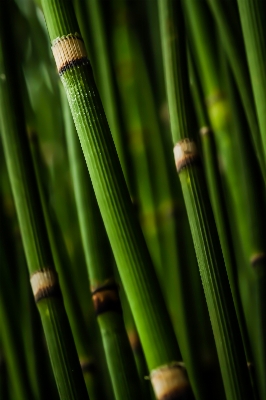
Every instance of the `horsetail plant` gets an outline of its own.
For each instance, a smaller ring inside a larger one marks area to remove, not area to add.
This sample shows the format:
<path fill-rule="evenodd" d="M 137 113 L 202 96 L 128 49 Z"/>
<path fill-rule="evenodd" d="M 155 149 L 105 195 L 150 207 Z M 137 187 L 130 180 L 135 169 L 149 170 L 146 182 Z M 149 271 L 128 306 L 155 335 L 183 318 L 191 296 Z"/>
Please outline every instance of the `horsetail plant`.
<path fill-rule="evenodd" d="M 266 202 L 265 109 L 265 55 L 266 31 L 263 25 L 264 0 L 157 0 L 1 0 L 0 5 L 0 311 L 0 399 L 13 400 L 71 399 L 113 400 L 143 398 L 201 400 L 264 400 L 266 396 L 266 336 L 265 206 Z"/>
<path fill-rule="evenodd" d="M 82 14 L 80 17 L 87 29 L 84 33 L 85 37 L 84 38 L 85 43 L 90 43 L 95 50 L 92 52 L 94 63 L 97 67 L 96 81 L 99 86 L 99 91 L 101 95 L 110 128 L 115 144 L 124 175 L 131 195 L 134 196 L 132 172 L 130 170 L 129 159 L 122 128 L 121 117 L 119 111 L 119 106 L 117 92 L 114 81 L 112 66 L 110 62 L 110 47 L 107 39 L 106 28 L 104 21 L 101 3 L 97 0 L 92 0 L 86 3 L 88 11 L 87 16 L 90 22 L 90 30 L 86 23 L 86 15 Z M 76 0 L 76 3 L 81 3 L 83 0 Z"/>
<path fill-rule="evenodd" d="M 186 45 L 184 25 L 181 6 L 181 2 L 159 0 L 160 21 L 163 55 L 171 126 L 174 145 L 174 154 L 177 171 L 179 176 L 187 210 L 193 239 L 213 330 L 227 399 L 245 399 L 252 398 L 252 391 L 246 363 L 244 350 L 239 329 L 237 322 L 219 241 L 208 196 L 204 177 L 196 145 L 191 136 L 192 125 L 189 113 L 191 106 L 190 102 L 186 52 Z"/>
<path fill-rule="evenodd" d="M 49 1 L 42 1 L 43 10 L 52 44 L 52 48 L 59 74 L 64 85 L 90 175 L 97 200 L 116 261 L 123 285 L 125 289 L 139 334 L 150 372 L 151 380 L 156 396 L 159 400 L 169 393 L 178 393 L 190 391 L 190 387 L 183 366 L 179 363 L 180 355 L 174 333 L 144 239 L 136 218 L 112 139 L 99 95 L 96 88 L 91 68 L 72 7 L 71 1 Z"/>
<path fill-rule="evenodd" d="M 46 225 L 55 266 L 60 278 L 64 300 L 77 351 L 87 389 L 91 400 L 104 399 L 103 389 L 100 384 L 100 372 L 95 361 L 96 356 L 93 352 L 89 335 L 88 329 L 84 319 L 72 278 L 71 273 L 70 260 L 68 256 L 67 250 L 59 224 L 53 211 L 48 205 L 48 197 L 44 186 L 44 182 L 42 156 L 40 150 L 38 137 L 36 133 L 32 132 L 29 135 L 35 171 Z"/>
<path fill-rule="evenodd" d="M 229 281 L 240 328 L 247 360 L 251 360 L 251 353 L 249 340 L 247 334 L 246 325 L 238 286 L 237 267 L 237 263 L 232 241 L 230 224 L 226 207 L 217 157 L 217 151 L 214 136 L 204 104 L 203 99 L 204 97 L 200 86 L 200 82 L 195 70 L 191 56 L 189 56 L 189 63 L 190 75 L 192 79 L 192 95 L 199 123 L 199 133 L 201 140 L 204 164 L 207 183 L 217 228 Z"/>
<path fill-rule="evenodd" d="M 85 254 L 91 291 L 95 312 L 100 329 L 110 375 L 116 399 L 132 399 L 136 397 L 141 397 L 141 391 L 138 379 L 136 367 L 124 324 L 121 304 L 118 291 L 118 286 L 113 276 L 112 263 L 112 256 L 110 247 L 105 230 L 92 187 L 86 165 L 78 139 L 70 110 L 65 94 L 62 89 L 62 96 L 63 110 L 65 118 L 65 128 L 70 165 L 71 172 L 83 245 Z"/>
<path fill-rule="evenodd" d="M 263 378 L 266 372 L 266 350 L 265 345 L 266 321 L 265 302 L 261 300 L 264 296 L 266 289 L 266 273 L 265 269 L 266 257 L 265 241 L 263 239 L 265 236 L 265 218 L 264 185 L 259 178 L 254 183 L 254 176 L 260 176 L 254 155 L 250 150 L 249 136 L 245 134 L 243 140 L 243 133 L 246 128 L 245 120 L 240 103 L 240 100 L 229 69 L 225 67 L 225 80 L 228 94 L 234 114 L 234 132 L 235 148 L 239 148 L 243 157 L 241 170 L 243 175 L 242 178 L 245 182 L 246 195 L 241 202 L 236 203 L 236 195 L 234 201 L 234 207 L 238 221 L 239 236 L 242 243 L 241 249 L 244 255 L 244 263 L 241 264 L 242 273 L 246 273 L 246 278 L 254 296 L 255 312 L 251 310 L 247 302 L 248 299 L 242 301 L 247 315 L 247 325 L 249 329 L 250 337 L 252 344 L 255 369 L 255 376 L 258 381 L 258 387 L 262 398 L 266 397 L 266 383 Z M 240 217 L 240 208 L 246 209 L 250 206 L 249 214 L 244 222 Z M 250 207 L 251 204 L 256 204 L 256 207 Z M 250 320 L 250 315 L 252 318 L 252 324 Z M 251 165 L 247 165 L 249 160 Z"/>
<path fill-rule="evenodd" d="M 93 48 L 98 50 L 92 52 L 93 63 L 97 66 L 97 71 L 96 80 L 99 87 L 108 121 L 118 154 L 119 158 L 131 197 L 136 205 L 136 196 L 134 188 L 135 182 L 130 165 L 130 160 L 128 156 L 128 151 L 122 131 L 122 122 L 119 110 L 119 101 L 112 71 L 110 52 L 110 48 L 107 36 L 107 30 L 104 21 L 103 8 L 97 0 L 93 0 L 87 3 L 88 12 L 88 16 L 90 23 L 90 28 L 85 24 L 86 20 L 86 14 L 77 14 L 78 21 L 82 21 L 87 29 L 84 29 L 84 40 L 86 44 L 90 43 Z M 147 372 L 147 367 L 142 348 L 136 328 L 129 305 L 124 293 L 121 299 L 125 324 L 130 343 L 134 356 L 141 381 L 143 392 L 145 398 L 145 391 L 150 390 L 148 381 L 143 379 Z M 80 2 L 83 0 L 78 0 L 74 3 L 81 8 Z M 72 125 L 73 121 L 68 123 Z M 67 114 L 69 117 L 69 110 Z M 89 256 L 86 258 L 89 260 Z"/>
<path fill-rule="evenodd" d="M 16 54 L 11 31 L 8 36 L 5 32 L 10 31 L 10 4 L 1 1 L 0 10 L 0 73 L 1 77 L 0 86 L 0 112 L 2 137 L 5 156 L 17 213 L 25 252 L 30 275 L 33 293 L 41 318 L 59 394 L 62 399 L 86 399 L 87 395 L 72 335 L 65 310 L 58 280 L 54 267 L 39 196 L 27 139 L 25 122 L 19 92 L 19 83 L 16 59 Z"/>
<path fill-rule="evenodd" d="M 238 5 L 246 51 L 253 91 L 260 130 L 264 151 L 264 156 L 266 160 L 266 134 L 265 136 L 266 128 L 266 73 L 265 69 L 266 57 L 266 33 L 264 15 L 265 17 L 265 4 L 260 0 L 237 0 Z"/>
<path fill-rule="evenodd" d="M 202 399 L 206 394 L 206 387 L 204 381 L 204 367 L 200 355 L 199 341 L 194 336 L 192 327 L 195 322 L 191 315 L 198 311 L 191 305 L 189 293 L 185 290 L 185 283 L 191 286 L 191 280 L 187 279 L 185 264 L 187 257 L 180 254 L 181 245 L 178 236 L 178 230 L 181 229 L 181 224 L 174 212 L 173 187 L 176 181 L 171 185 L 169 173 L 166 161 L 167 156 L 163 144 L 151 86 L 145 61 L 144 55 L 133 26 L 128 23 L 129 17 L 134 18 L 134 2 L 130 10 L 130 4 L 122 0 L 114 1 L 112 16 L 114 20 L 113 27 L 113 42 L 115 69 L 122 100 L 122 105 L 127 123 L 130 137 L 129 141 L 136 170 L 135 174 L 138 180 L 140 209 L 144 203 L 141 217 L 143 230 L 146 235 L 151 254 L 154 254 L 154 248 L 148 240 L 148 229 L 152 230 L 152 218 L 154 214 L 154 221 L 160 246 L 160 262 L 155 263 L 156 269 L 177 336 L 182 356 L 186 363 L 190 379 L 193 383 L 195 393 L 201 393 Z M 149 211 L 144 207 L 148 205 L 147 194 L 149 188 L 152 201 L 152 206 Z M 205 298 L 201 290 L 198 298 Z M 144 178 L 144 169 L 148 176 Z M 190 272 L 194 269 L 189 264 Z M 200 279 L 197 283 L 201 286 Z M 149 179 L 149 187 L 146 180 Z"/>
<path fill-rule="evenodd" d="M 111 9 L 112 25 L 112 33 L 111 42 L 113 53 L 113 60 L 118 88 L 120 101 L 125 123 L 128 146 L 132 160 L 132 165 L 134 172 L 139 219 L 155 266 L 158 271 L 162 265 L 161 245 L 159 240 L 158 225 L 158 218 L 156 214 L 156 202 L 152 182 L 152 175 L 150 167 L 145 137 L 145 131 L 148 127 L 143 120 L 143 110 L 140 103 L 140 95 L 137 82 L 136 73 L 136 61 L 134 55 L 137 55 L 136 50 L 136 39 L 132 33 L 127 23 L 127 8 L 124 1 L 119 0 L 113 2 Z"/>
<path fill-rule="evenodd" d="M 227 7 L 230 2 L 223 2 L 219 0 L 208 0 L 208 3 L 215 19 L 219 31 L 222 44 L 226 53 L 236 80 L 249 125 L 252 141 L 264 180 L 266 183 L 266 159 L 263 150 L 263 135 L 260 131 L 254 100 L 250 76 L 247 65 L 246 56 L 242 38 L 239 34 L 238 30 L 234 28 L 236 16 L 229 18 Z M 193 7 L 191 7 L 194 16 L 201 20 L 201 28 L 203 23 L 204 25 L 205 15 L 201 10 L 202 6 L 201 2 L 192 1 Z M 215 109 L 219 108 L 219 102 L 216 102 L 217 104 L 213 106 L 213 115 L 215 115 Z M 191 25 L 192 33 L 196 26 Z M 210 68 L 209 71 L 215 72 L 214 68 Z M 200 62 L 205 61 L 199 58 Z M 207 38 L 207 43 L 209 42 L 209 38 Z M 202 51 L 201 56 L 205 53 Z M 193 23 L 197 23 L 195 19 Z"/>
<path fill-rule="evenodd" d="M 220 159 L 222 176 L 232 199 L 233 213 L 237 227 L 236 231 L 240 240 L 244 261 L 237 256 L 238 273 L 249 273 L 250 285 L 253 279 L 251 270 L 254 260 L 258 260 L 258 264 L 262 266 L 265 261 L 265 247 L 263 242 L 264 232 L 264 225 L 262 216 L 263 202 L 263 192 L 260 188 L 260 176 L 255 182 L 253 175 L 260 175 L 260 171 L 256 167 L 256 161 L 252 159 L 252 148 L 248 134 L 243 136 L 244 128 L 239 128 L 240 121 L 239 112 L 235 106 L 230 103 L 228 94 L 232 93 L 232 83 L 227 85 L 224 91 L 227 95 L 223 94 L 223 81 L 218 72 L 218 58 L 213 53 L 214 44 L 206 17 L 204 3 L 192 0 L 189 7 L 184 3 L 188 21 L 195 58 L 198 62 L 204 95 L 207 100 L 207 109 L 213 131 L 218 153 Z M 212 9 L 222 25 L 221 36 L 227 38 L 232 37 L 227 33 L 228 23 L 222 4 L 215 0 L 211 0 Z M 257 361 L 266 357 L 261 357 L 263 351 L 254 355 L 257 372 L 261 371 L 263 363 Z M 231 48 L 224 38 L 224 47 L 231 65 L 233 58 L 227 47 Z M 243 212 L 250 208 L 250 204 L 257 204 L 257 207 L 253 207 L 244 219 Z M 249 363 L 251 354 L 249 350 L 248 339 L 245 339 L 245 346 L 248 351 Z M 240 69 L 239 60 L 237 56 L 235 64 Z M 236 151 L 238 155 L 238 163 L 234 162 Z M 240 76 L 242 76 L 246 69 L 243 65 Z M 241 98 L 245 107 L 244 99 L 239 87 Z M 251 331 L 248 319 L 247 324 L 249 331 L 249 336 Z M 232 64 L 232 72 L 236 73 Z M 253 348 L 256 341 L 252 340 Z M 246 303 L 243 309 L 246 313 Z M 221 57 L 224 61 L 224 52 Z M 260 332 L 264 331 L 261 325 Z M 249 89 L 247 85 L 244 91 Z M 263 267 L 257 269 L 262 271 Z M 262 322 L 264 317 L 260 316 Z M 217 97 L 217 92 L 221 94 Z M 246 336 L 242 328 L 242 333 Z"/>
<path fill-rule="evenodd" d="M 8 236 L 8 226 L 5 215 L 3 213 L 3 204 L 1 204 L 0 211 L 1 211 L 0 218 L 1 229 L 0 232 L 0 254 L 2 266 L 1 267 L 0 294 L 0 311 L 1 343 L 5 351 L 5 358 L 10 378 L 16 398 L 23 400 L 33 398 L 33 390 L 26 372 L 26 365 L 25 354 L 23 354 L 22 341 L 22 336 L 19 327 L 19 319 L 15 317 L 15 313 L 16 305 L 9 288 L 14 285 L 11 266 L 16 267 L 10 258 L 9 250 L 13 249 Z M 11 319 L 9 316 L 11 313 Z"/>

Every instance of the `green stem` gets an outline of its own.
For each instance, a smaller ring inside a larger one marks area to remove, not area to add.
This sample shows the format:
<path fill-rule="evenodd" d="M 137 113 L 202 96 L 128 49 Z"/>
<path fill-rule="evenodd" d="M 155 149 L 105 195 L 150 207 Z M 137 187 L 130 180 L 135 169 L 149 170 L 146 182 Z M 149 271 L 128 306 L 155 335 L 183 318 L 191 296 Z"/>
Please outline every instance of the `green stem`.
<path fill-rule="evenodd" d="M 0 291 L 0 314 L 1 336 L 1 343 L 5 351 L 5 357 L 7 370 L 13 387 L 16 398 L 22 400 L 33 399 L 33 390 L 30 384 L 30 380 L 28 373 L 25 357 L 23 353 L 22 336 L 18 316 L 16 315 L 18 307 L 15 301 L 19 299 L 19 294 L 13 299 L 11 288 L 17 289 L 15 284 L 11 281 L 15 279 L 11 274 L 13 264 L 10 260 L 10 256 L 8 256 L 7 250 L 12 251 L 13 247 L 6 238 L 8 235 L 6 222 L 1 214 L 0 247 L 1 268 Z M 18 290 L 14 290 L 13 294 L 19 291 Z"/>
<path fill-rule="evenodd" d="M 178 363 L 172 364 L 180 356 L 174 333 L 144 239 L 136 218 L 104 112 L 82 40 L 80 39 L 78 26 L 76 21 L 71 2 L 59 0 L 44 0 L 42 4 L 58 70 L 67 94 L 68 99 L 90 175 L 97 200 L 125 290 L 130 304 L 150 371 L 154 370 L 152 376 L 154 387 L 157 392 L 162 387 L 158 385 L 158 380 L 164 379 L 170 368 L 170 375 L 184 374 Z M 188 390 L 189 386 L 186 382 L 182 390 Z M 69 47 L 73 55 L 67 56 Z M 161 372 L 160 367 L 167 365 Z M 180 391 L 179 387 L 175 390 Z"/>
<path fill-rule="evenodd" d="M 12 40 L 12 30 L 10 24 L 9 9 L 6 2 L 1 2 L 0 19 L 0 77 L 0 117 L 4 151 L 20 226 L 22 238 L 31 279 L 32 288 L 43 325 L 52 365 L 59 393 L 62 399 L 86 399 L 86 389 L 83 379 L 73 339 L 64 306 L 54 267 L 39 196 L 26 133 L 24 116 L 19 91 L 19 82 L 15 47 Z"/>
<path fill-rule="evenodd" d="M 265 67 L 266 61 L 266 40 L 265 17 L 265 3 L 261 0 L 238 0 L 238 4 L 245 46 L 253 92 L 255 101 L 258 119 L 263 146 L 265 159 L 266 159 L 266 78 L 266 71 Z"/>
<path fill-rule="evenodd" d="M 132 399 L 141 396 L 136 367 L 130 347 L 124 324 L 119 296 L 117 290 L 117 286 L 114 281 L 112 267 L 112 257 L 108 240 L 87 170 L 85 161 L 80 146 L 67 100 L 62 87 L 62 97 L 65 120 L 67 145 L 70 163 L 70 167 L 72 178 L 83 245 L 93 301 L 106 355 L 107 362 L 114 391 L 117 400 L 128 399 Z"/>
<path fill-rule="evenodd" d="M 190 102 L 185 33 L 181 7 L 181 1 L 159 0 L 161 33 L 165 72 L 172 133 L 175 146 L 175 159 L 187 210 L 203 286 L 208 307 L 217 349 L 227 399 L 250 399 L 252 394 L 241 337 L 234 310 L 233 302 L 227 277 L 215 224 L 211 208 L 196 146 L 191 137 L 192 127 Z"/>
<path fill-rule="evenodd" d="M 235 18 L 230 18 L 226 3 L 219 0 L 208 0 L 212 12 L 219 30 L 221 36 L 221 40 L 231 66 L 238 88 L 245 111 L 251 134 L 254 147 L 265 182 L 266 182 L 266 165 L 262 142 L 262 132 L 260 135 L 260 132 L 254 101 L 249 71 L 248 70 L 245 51 L 243 44 L 243 40 L 238 31 L 234 29 L 235 25 Z M 204 22 L 201 18 L 201 26 L 208 30 L 208 24 L 206 27 Z M 194 0 L 195 5 L 199 6 L 198 2 Z M 209 70 L 212 70 L 211 66 Z"/>
<path fill-rule="evenodd" d="M 222 249 L 230 285 L 241 331 L 242 339 L 244 344 L 247 360 L 251 360 L 251 353 L 249 340 L 247 334 L 247 330 L 238 286 L 237 265 L 236 257 L 234 251 L 229 220 L 221 179 L 217 157 L 217 151 L 213 132 L 210 127 L 209 119 L 203 101 L 204 97 L 201 89 L 199 80 L 197 75 L 191 57 L 189 65 L 193 83 L 192 88 L 192 92 L 200 126 L 200 132 L 205 170 L 212 206 Z"/>
<path fill-rule="evenodd" d="M 32 153 L 41 201 L 50 243 L 55 264 L 61 282 L 63 295 L 67 313 L 74 338 L 88 393 L 91 399 L 95 400 L 104 398 L 99 379 L 99 373 L 91 345 L 92 339 L 89 335 L 84 319 L 71 274 L 71 264 L 61 230 L 59 224 L 53 211 L 48 205 L 47 194 L 44 187 L 44 181 L 42 173 L 43 164 L 37 135 L 31 132 L 30 136 Z"/>

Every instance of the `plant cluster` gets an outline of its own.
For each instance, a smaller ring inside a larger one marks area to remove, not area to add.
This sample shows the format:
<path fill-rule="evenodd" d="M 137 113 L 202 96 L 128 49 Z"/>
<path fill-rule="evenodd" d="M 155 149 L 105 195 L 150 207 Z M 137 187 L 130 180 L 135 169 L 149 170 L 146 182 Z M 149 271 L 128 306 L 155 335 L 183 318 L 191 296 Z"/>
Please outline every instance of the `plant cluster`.
<path fill-rule="evenodd" d="M 265 236 L 266 130 L 266 45 L 265 6 L 263 0 L 37 0 L 2 0 L 0 4 L 0 274 L 0 399 L 123 400 L 143 399 L 172 400 L 252 400 L 266 400 L 266 249 Z"/>

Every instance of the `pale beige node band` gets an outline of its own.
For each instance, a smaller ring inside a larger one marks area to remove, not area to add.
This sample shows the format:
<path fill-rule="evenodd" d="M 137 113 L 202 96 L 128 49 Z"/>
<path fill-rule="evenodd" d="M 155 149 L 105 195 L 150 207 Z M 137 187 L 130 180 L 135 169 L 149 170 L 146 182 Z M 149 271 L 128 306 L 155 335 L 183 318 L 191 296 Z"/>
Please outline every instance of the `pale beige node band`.
<path fill-rule="evenodd" d="M 74 63 L 79 60 L 87 59 L 87 54 L 83 40 L 78 34 L 71 34 L 69 35 L 60 37 L 55 39 L 52 43 L 52 50 L 55 60 L 57 68 L 59 73 L 66 67 Z"/>
<path fill-rule="evenodd" d="M 175 145 L 174 150 L 174 155 L 176 167 L 178 173 L 184 168 L 188 165 L 199 159 L 199 156 L 196 145 L 194 141 L 189 139 L 183 139 Z"/>
<path fill-rule="evenodd" d="M 47 269 L 43 269 L 35 272 L 31 275 L 30 281 L 35 300 L 37 302 L 44 298 L 46 298 L 56 294 L 60 293 L 60 291 L 57 274 L 55 270 L 48 268 Z"/>
<path fill-rule="evenodd" d="M 151 372 L 150 377 L 155 394 L 158 400 L 171 399 L 175 399 L 182 394 L 189 388 L 189 384 L 186 372 L 184 367 L 182 363 L 175 362 L 169 365 L 166 365 L 152 371 Z"/>

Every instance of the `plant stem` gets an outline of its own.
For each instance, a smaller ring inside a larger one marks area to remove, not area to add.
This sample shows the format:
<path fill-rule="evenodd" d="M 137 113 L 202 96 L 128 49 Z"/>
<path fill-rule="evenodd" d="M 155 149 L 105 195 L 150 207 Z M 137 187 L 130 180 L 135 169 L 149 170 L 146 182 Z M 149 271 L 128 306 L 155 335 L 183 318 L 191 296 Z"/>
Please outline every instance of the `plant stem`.
<path fill-rule="evenodd" d="M 87 170 L 86 165 L 75 130 L 74 124 L 66 96 L 62 87 L 62 94 L 63 110 L 65 118 L 66 134 L 67 144 L 72 178 L 83 245 L 93 301 L 97 320 L 99 325 L 104 347 L 109 371 L 115 395 L 117 400 L 130 399 L 141 397 L 141 392 L 136 367 L 131 350 L 124 324 L 118 289 L 113 277 L 111 250 Z"/>
<path fill-rule="evenodd" d="M 162 380 L 166 384 L 166 375 L 183 376 L 184 372 L 180 365 L 172 362 L 178 360 L 180 356 L 174 333 L 144 239 L 136 218 L 104 112 L 82 40 L 78 34 L 79 30 L 70 1 L 44 0 L 42 4 L 58 70 L 67 94 L 68 99 L 90 175 L 97 200 L 125 290 L 131 307 L 151 375 L 152 381 L 157 397 L 161 397 L 161 386 L 157 382 Z M 184 384 L 175 388 L 177 392 L 189 390 L 189 384 L 184 376 Z M 175 389 L 171 379 L 167 388 L 167 392 Z M 68 57 L 69 48 L 71 52 Z"/>
<path fill-rule="evenodd" d="M 26 133 L 24 116 L 19 91 L 20 86 L 17 68 L 16 53 L 12 38 L 12 29 L 10 29 L 10 20 L 9 7 L 6 2 L 1 2 L 0 17 L 0 77 L 0 118 L 4 150 L 21 232 L 25 253 L 30 274 L 33 292 L 41 318 L 59 394 L 62 399 L 86 399 L 86 389 L 83 379 L 73 339 L 69 325 L 54 267 L 39 196 Z"/>
<path fill-rule="evenodd" d="M 236 321 L 236 317 L 220 246 L 211 208 L 196 146 L 191 137 L 191 129 L 189 87 L 186 48 L 186 41 L 180 1 L 159 0 L 161 34 L 168 99 L 173 140 L 175 144 L 175 160 L 187 209 L 188 215 L 206 299 L 213 330 L 227 398 L 232 399 L 251 399 L 252 393 L 239 328 Z"/>
<path fill-rule="evenodd" d="M 42 171 L 44 166 L 42 162 L 42 156 L 40 151 L 38 138 L 36 133 L 30 133 L 30 140 L 34 165 L 37 179 L 40 196 L 48 234 L 56 269 L 59 275 L 61 283 L 64 300 L 77 351 L 88 393 L 91 400 L 104 399 L 103 393 L 99 378 L 99 372 L 92 349 L 91 343 L 92 339 L 89 335 L 84 319 L 71 274 L 71 263 L 67 253 L 66 247 L 60 227 L 53 210 L 48 206 L 47 193 L 45 193 L 44 181 Z"/>
<path fill-rule="evenodd" d="M 260 130 L 264 151 L 264 155 L 266 160 L 266 78 L 266 72 L 265 68 L 266 60 L 266 41 L 265 16 L 265 3 L 261 0 L 239 0 L 237 1 L 239 9 L 243 35 L 244 39 L 250 75 L 253 91 Z"/>
<path fill-rule="evenodd" d="M 242 38 L 237 30 L 234 29 L 235 25 L 235 19 L 229 17 L 226 2 L 218 0 L 208 0 L 209 5 L 214 17 L 220 33 L 221 40 L 231 66 L 238 88 L 248 121 L 253 144 L 259 163 L 264 180 L 266 183 L 266 158 L 263 151 L 262 138 L 259 127 L 256 112 L 250 77 L 247 65 L 246 56 Z M 203 19 L 201 23 L 203 27 L 204 25 Z M 195 5 L 200 6 L 194 1 Z M 208 70 L 216 71 L 211 68 Z"/>
<path fill-rule="evenodd" d="M 247 360 L 251 360 L 251 353 L 249 340 L 247 334 L 247 329 L 244 317 L 238 285 L 236 257 L 234 251 L 228 214 L 218 165 L 216 144 L 214 138 L 214 133 L 211 128 L 206 108 L 204 106 L 204 96 L 201 89 L 199 80 L 197 75 L 191 57 L 189 65 L 193 83 L 192 88 L 192 92 L 197 113 L 200 127 L 199 133 L 201 137 L 203 155 L 206 177 L 211 201 L 220 241 L 230 285 L 241 331 L 242 339 L 244 344 Z"/>

